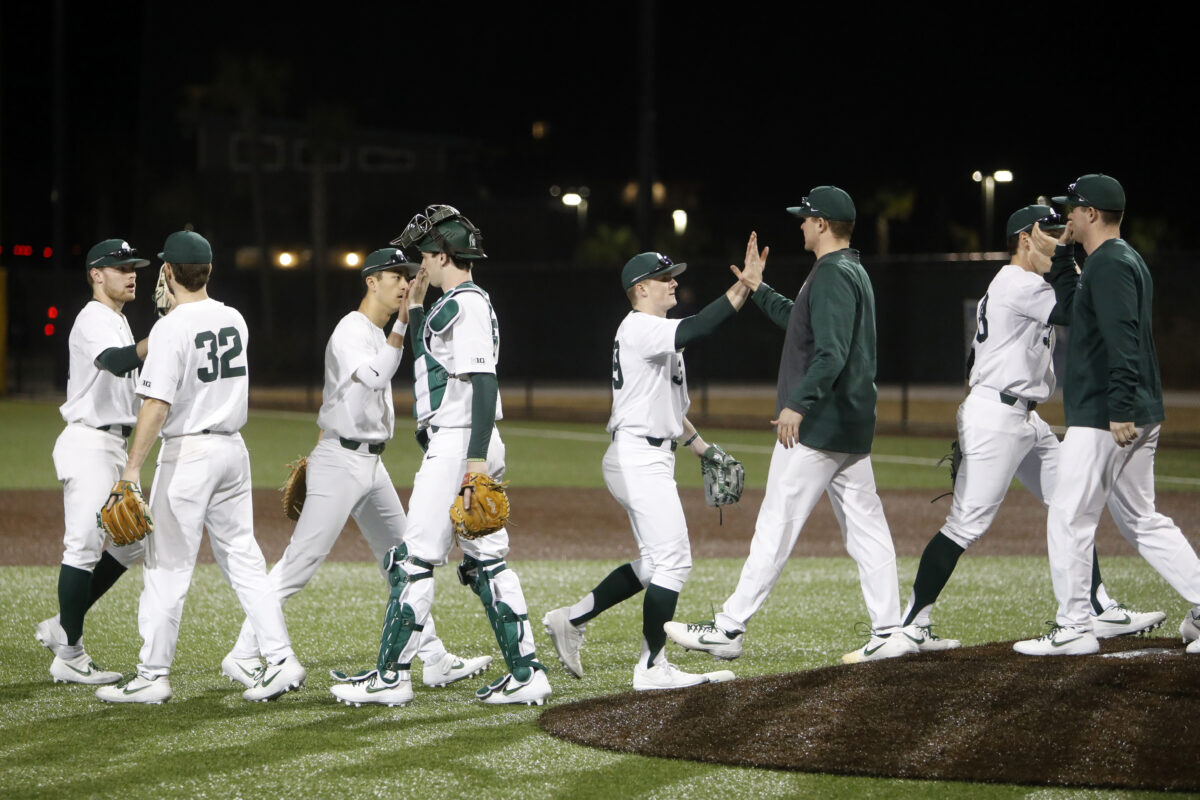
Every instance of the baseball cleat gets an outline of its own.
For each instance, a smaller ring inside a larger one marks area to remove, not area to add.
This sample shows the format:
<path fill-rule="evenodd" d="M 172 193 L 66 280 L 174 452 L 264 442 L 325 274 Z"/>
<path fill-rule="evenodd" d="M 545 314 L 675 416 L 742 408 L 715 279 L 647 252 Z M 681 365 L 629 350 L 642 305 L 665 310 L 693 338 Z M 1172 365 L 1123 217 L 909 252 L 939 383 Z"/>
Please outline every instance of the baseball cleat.
<path fill-rule="evenodd" d="M 1101 614 L 1092 616 L 1093 632 L 1097 638 L 1109 638 L 1118 636 L 1144 633 L 1159 627 L 1167 616 L 1164 612 L 1145 612 L 1133 611 L 1118 604 L 1109 607 Z"/>
<path fill-rule="evenodd" d="M 403 670 L 382 675 L 375 669 L 356 675 L 352 681 L 332 686 L 330 691 L 339 701 L 349 706 L 359 707 L 364 704 L 378 704 L 390 707 L 408 705 L 413 699 L 410 670 Z"/>
<path fill-rule="evenodd" d="M 694 686 L 709 682 L 705 675 L 685 672 L 663 659 L 647 669 L 640 661 L 635 668 L 633 683 L 633 688 L 637 691 L 668 689 Z"/>
<path fill-rule="evenodd" d="M 96 690 L 96 695 L 101 701 L 112 703 L 128 703 L 161 704 L 171 699 L 172 693 L 167 677 L 163 676 L 151 679 L 136 675 L 130 679 L 113 686 L 105 686 Z"/>
<path fill-rule="evenodd" d="M 939 637 L 932 633 L 930 625 L 919 625 L 914 623 L 904 627 L 900 632 L 906 637 L 915 643 L 920 652 L 929 652 L 952 649 L 961 648 L 961 641 L 954 639 L 947 639 Z"/>
<path fill-rule="evenodd" d="M 690 623 L 668 622 L 664 624 L 664 631 L 670 639 L 685 649 L 705 651 L 720 660 L 732 660 L 741 656 L 744 632 L 727 632 L 716 628 L 713 621 L 698 623 Z"/>
<path fill-rule="evenodd" d="M 230 653 L 222 660 L 220 668 L 223 675 L 227 677 L 230 681 L 239 683 L 248 688 L 254 687 L 258 680 L 258 676 L 264 665 L 262 659 L 258 657 L 248 658 L 239 658 Z"/>
<path fill-rule="evenodd" d="M 1186 648 L 1185 652 L 1189 654 L 1200 654 L 1200 639 L 1192 641 Z"/>
<path fill-rule="evenodd" d="M 1200 613 L 1195 607 L 1186 613 L 1179 627 L 1179 633 L 1185 643 L 1200 640 Z"/>
<path fill-rule="evenodd" d="M 50 673 L 55 683 L 61 682 L 97 685 L 102 684 L 113 684 L 121 680 L 122 675 L 117 672 L 103 670 L 96 665 L 84 651 L 78 657 L 67 659 L 56 655 L 50 667 Z"/>
<path fill-rule="evenodd" d="M 550 684 L 544 670 L 535 668 L 529 680 L 524 683 L 518 683 L 511 673 L 507 674 L 476 691 L 476 699 L 489 704 L 521 704 L 541 706 L 552 692 Z"/>
<path fill-rule="evenodd" d="M 306 670 L 293 654 L 274 664 L 267 663 L 256 673 L 257 679 L 254 685 L 242 693 L 243 699 L 254 702 L 264 702 L 275 699 L 290 691 L 303 687 L 307 676 Z"/>
<path fill-rule="evenodd" d="M 565 607 L 548 612 L 543 619 L 546 632 L 550 638 L 563 665 L 574 677 L 583 678 L 583 671 L 580 655 L 580 651 L 583 644 L 586 624 L 576 626 L 570 622 L 569 609 Z"/>
<path fill-rule="evenodd" d="M 67 637 L 60 623 L 60 618 L 58 614 L 38 623 L 35 627 L 35 639 L 44 647 L 48 649 L 57 656 L 64 647 L 68 646 Z"/>
<path fill-rule="evenodd" d="M 451 653 L 447 652 L 441 660 L 436 663 L 423 665 L 422 678 L 425 685 L 431 687 L 443 687 L 461 680 L 482 673 L 489 667 L 493 660 L 492 656 L 486 656 L 464 659 Z"/>
<path fill-rule="evenodd" d="M 880 660 L 914 654 L 920 652 L 917 642 L 910 636 L 906 635 L 902 629 L 897 629 L 889 634 L 882 634 L 872 633 L 867 642 L 863 647 L 842 656 L 842 662 L 848 664 Z"/>
<path fill-rule="evenodd" d="M 715 683 L 726 682 L 734 680 L 736 676 L 731 670 L 718 670 L 702 674 L 708 683 Z"/>
<path fill-rule="evenodd" d="M 1099 652 L 1098 638 L 1089 630 L 1080 626 L 1060 626 L 1052 623 L 1050 631 L 1041 637 L 1016 642 L 1013 646 L 1014 651 L 1021 654 L 1036 656 L 1078 655 L 1094 654 Z"/>

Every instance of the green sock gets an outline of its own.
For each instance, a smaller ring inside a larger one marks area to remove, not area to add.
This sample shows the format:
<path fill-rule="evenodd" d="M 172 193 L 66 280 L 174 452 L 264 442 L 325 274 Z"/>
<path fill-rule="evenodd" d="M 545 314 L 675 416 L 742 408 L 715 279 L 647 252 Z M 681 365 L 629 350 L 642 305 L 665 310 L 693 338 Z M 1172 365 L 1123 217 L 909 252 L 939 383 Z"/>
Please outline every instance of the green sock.
<path fill-rule="evenodd" d="M 572 607 L 570 622 L 576 626 L 588 621 L 609 608 L 641 592 L 644 588 L 631 564 L 626 564 L 615 569 L 598 584 L 582 602 Z M 590 608 L 586 601 L 591 598 Z"/>
<path fill-rule="evenodd" d="M 923 552 L 913 586 L 913 599 L 911 607 L 903 622 L 904 625 L 911 624 L 921 611 L 934 603 L 950 577 L 964 549 L 939 531 L 931 540 Z"/>
<path fill-rule="evenodd" d="M 127 569 L 106 550 L 92 573 L 90 593 L 87 605 L 88 610 L 102 596 L 103 596 Z"/>
<path fill-rule="evenodd" d="M 1097 591 L 1102 584 L 1102 580 L 1097 553 L 1094 545 L 1093 547 L 1093 562 L 1090 595 L 1090 601 L 1096 615 L 1102 614 L 1104 610 L 1099 601 L 1097 595 Z"/>
<path fill-rule="evenodd" d="M 93 573 L 63 564 L 60 568 L 58 587 L 58 594 L 60 613 L 60 623 L 66 633 L 68 645 L 76 645 L 82 635 L 84 617 L 89 605 Z"/>
<path fill-rule="evenodd" d="M 646 590 L 643 612 L 643 635 L 649 650 L 646 666 L 651 666 L 665 644 L 666 636 L 663 625 L 674 617 L 679 592 L 651 583 Z"/>

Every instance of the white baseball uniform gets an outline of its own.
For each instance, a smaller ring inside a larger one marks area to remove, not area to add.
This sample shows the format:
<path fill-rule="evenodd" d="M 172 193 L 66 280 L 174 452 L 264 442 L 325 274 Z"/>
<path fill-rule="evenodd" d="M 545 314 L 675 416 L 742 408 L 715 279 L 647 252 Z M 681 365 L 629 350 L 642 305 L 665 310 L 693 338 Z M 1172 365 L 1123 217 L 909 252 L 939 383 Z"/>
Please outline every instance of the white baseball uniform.
<path fill-rule="evenodd" d="M 121 377 L 97 367 L 96 358 L 107 349 L 134 346 L 134 339 L 125 316 L 98 301 L 89 301 L 77 315 L 69 337 L 69 371 L 66 402 L 58 409 L 67 425 L 56 441 L 53 456 L 57 478 L 63 484 L 65 529 L 63 564 L 90 572 L 100 560 L 107 538 L 96 522 L 96 512 L 103 506 L 114 483 L 119 480 L 127 459 L 125 435 L 136 421 L 138 405 L 135 395 L 138 373 L 137 368 Z M 123 566 L 130 567 L 142 558 L 143 541 L 122 547 L 111 546 L 108 551 Z"/>
<path fill-rule="evenodd" d="M 139 606 L 139 628 L 144 640 L 137 672 L 147 680 L 168 674 L 175 653 L 184 603 L 204 528 L 208 529 L 216 562 L 233 588 L 253 628 L 263 655 L 273 663 L 293 654 L 280 603 L 267 576 L 265 560 L 253 534 L 250 462 L 240 431 L 248 415 L 247 327 L 240 312 L 213 299 L 180 304 L 155 324 L 150 335 L 150 352 L 140 375 L 139 395 L 169 403 L 150 501 L 156 529 L 146 541 L 144 587 Z"/>
<path fill-rule="evenodd" d="M 692 566 L 687 526 L 675 479 L 675 440 L 682 435 L 689 401 L 683 355 L 675 348 L 675 334 L 681 322 L 631 310 L 619 326 L 613 346 L 613 405 L 607 429 L 613 439 L 603 459 L 603 473 L 607 488 L 627 512 L 642 559 L 631 564 L 640 578 L 679 593 Z"/>
<path fill-rule="evenodd" d="M 401 545 L 406 521 L 404 509 L 379 453 L 394 434 L 394 407 L 391 381 L 401 361 L 402 349 L 388 345 L 383 330 L 357 309 L 341 319 L 326 346 L 323 400 L 316 422 L 324 435 L 307 458 L 307 491 L 304 507 L 287 549 L 268 575 L 281 604 L 305 586 L 328 555 L 349 516 L 353 516 L 386 581 L 384 562 L 388 549 Z M 423 632 L 418 657 L 427 664 L 443 658 L 447 651 L 436 634 L 432 617 Z M 258 641 L 248 618 L 231 653 L 236 659 L 259 656 Z M 397 321 L 397 333 L 404 334 L 406 325 Z"/>

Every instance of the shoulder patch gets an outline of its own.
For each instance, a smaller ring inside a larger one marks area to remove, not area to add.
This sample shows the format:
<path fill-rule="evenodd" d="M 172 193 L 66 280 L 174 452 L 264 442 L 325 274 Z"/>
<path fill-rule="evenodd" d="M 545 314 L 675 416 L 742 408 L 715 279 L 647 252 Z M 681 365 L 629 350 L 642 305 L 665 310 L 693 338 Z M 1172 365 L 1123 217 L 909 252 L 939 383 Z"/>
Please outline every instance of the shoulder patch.
<path fill-rule="evenodd" d="M 430 329 L 437 334 L 443 333 L 456 320 L 459 315 L 461 310 L 459 304 L 455 299 L 451 298 L 442 304 L 430 319 L 428 324 Z"/>

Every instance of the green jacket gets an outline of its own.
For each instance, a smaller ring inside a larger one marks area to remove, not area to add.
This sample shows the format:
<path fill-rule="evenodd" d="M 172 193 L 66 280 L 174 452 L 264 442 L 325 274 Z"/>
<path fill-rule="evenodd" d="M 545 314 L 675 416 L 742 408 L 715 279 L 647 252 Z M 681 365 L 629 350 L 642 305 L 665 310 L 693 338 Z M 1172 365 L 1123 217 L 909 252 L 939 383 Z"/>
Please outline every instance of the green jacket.
<path fill-rule="evenodd" d="M 814 449 L 857 454 L 870 453 L 876 422 L 876 337 L 873 289 L 855 250 L 843 249 L 818 258 L 794 303 L 763 283 L 752 297 L 761 310 L 786 332 L 778 379 L 777 414 L 784 406 L 805 415 L 799 429 L 799 442 Z"/>
<path fill-rule="evenodd" d="M 1153 279 L 1142 257 L 1122 238 L 1106 240 L 1089 255 L 1077 280 L 1072 280 L 1066 265 L 1073 267 L 1072 248 L 1059 245 L 1054 256 L 1054 265 L 1047 278 L 1054 286 L 1059 305 L 1067 311 L 1070 327 L 1063 391 L 1066 425 L 1108 430 L 1110 422 L 1133 422 L 1139 426 L 1161 422 L 1164 418 L 1161 382 L 1152 330 Z"/>

